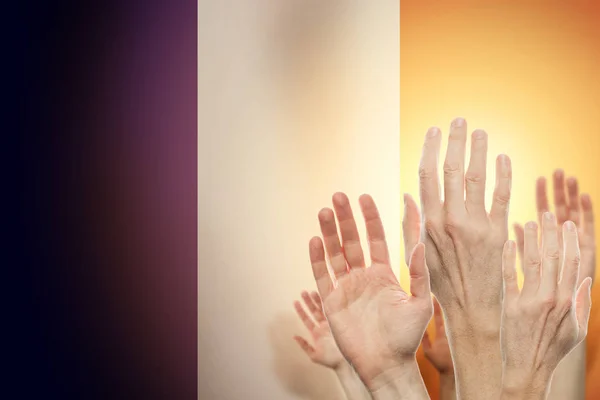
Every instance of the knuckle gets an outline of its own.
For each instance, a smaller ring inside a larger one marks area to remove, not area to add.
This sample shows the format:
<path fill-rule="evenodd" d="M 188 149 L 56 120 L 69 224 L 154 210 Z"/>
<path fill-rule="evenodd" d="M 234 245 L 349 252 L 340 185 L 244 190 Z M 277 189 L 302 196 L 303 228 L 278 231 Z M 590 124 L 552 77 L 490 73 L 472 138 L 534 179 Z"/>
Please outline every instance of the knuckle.
<path fill-rule="evenodd" d="M 548 311 L 552 310 L 553 309 L 557 306 L 557 300 L 555 291 L 553 291 L 543 296 L 540 300 L 540 305 L 543 310 Z"/>
<path fill-rule="evenodd" d="M 496 192 L 494 195 L 494 202 L 502 206 L 506 206 L 509 204 L 510 200 L 510 193 L 506 192 Z"/>
<path fill-rule="evenodd" d="M 544 254 L 545 258 L 549 260 L 556 261 L 560 259 L 560 251 L 557 249 L 548 249 Z"/>
<path fill-rule="evenodd" d="M 451 235 L 456 234 L 459 228 L 459 221 L 455 218 L 451 216 L 448 216 L 445 221 L 444 224 L 444 230 L 447 234 Z"/>
<path fill-rule="evenodd" d="M 419 172 L 419 177 L 421 181 L 430 179 L 436 176 L 435 171 L 433 168 L 424 166 L 420 166 L 419 169 L 418 174 Z"/>
<path fill-rule="evenodd" d="M 465 180 L 467 184 L 470 184 L 474 185 L 483 183 L 483 176 L 480 174 L 472 172 L 468 172 L 465 176 Z"/>
<path fill-rule="evenodd" d="M 460 165 L 459 163 L 454 163 L 446 161 L 444 164 L 443 169 L 445 175 L 454 176 L 459 174 L 461 170 Z"/>
<path fill-rule="evenodd" d="M 569 312 L 573 307 L 574 304 L 573 301 L 572 297 L 571 297 L 565 296 L 567 297 L 562 298 L 560 302 L 560 306 L 561 310 L 565 313 Z"/>
<path fill-rule="evenodd" d="M 438 223 L 434 220 L 430 218 L 425 218 L 424 225 L 424 229 L 427 235 L 434 238 L 438 231 Z"/>
<path fill-rule="evenodd" d="M 526 263 L 530 268 L 538 270 L 541 268 L 541 261 L 539 258 L 530 256 L 526 259 Z"/>

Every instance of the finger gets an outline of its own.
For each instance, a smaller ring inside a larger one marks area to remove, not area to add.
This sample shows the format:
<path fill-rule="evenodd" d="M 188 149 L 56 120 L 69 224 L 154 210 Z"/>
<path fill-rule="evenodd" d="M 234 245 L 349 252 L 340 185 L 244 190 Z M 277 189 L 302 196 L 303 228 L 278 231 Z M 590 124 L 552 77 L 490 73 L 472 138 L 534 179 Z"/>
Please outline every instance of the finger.
<path fill-rule="evenodd" d="M 591 198 L 588 194 L 583 194 L 581 197 L 581 202 L 583 217 L 583 233 L 587 236 L 593 238 L 595 237 L 594 226 L 594 216 L 592 203 Z"/>
<path fill-rule="evenodd" d="M 303 299 L 305 304 L 311 313 L 316 322 L 323 322 L 325 319 L 322 309 L 315 304 L 308 292 L 304 291 L 301 294 L 302 299 Z"/>
<path fill-rule="evenodd" d="M 541 262 L 538 244 L 538 225 L 534 222 L 528 222 L 524 228 L 524 262 L 523 264 L 524 280 L 521 296 L 531 296 L 535 294 L 539 288 L 541 271 Z"/>
<path fill-rule="evenodd" d="M 554 195 L 555 211 L 556 215 L 557 223 L 561 225 L 567 220 L 569 216 L 568 211 L 565 192 L 565 180 L 564 171 L 559 169 L 555 171 L 553 175 L 554 187 Z"/>
<path fill-rule="evenodd" d="M 422 340 L 423 349 L 427 354 L 432 347 L 432 343 L 429 334 L 427 330 L 425 330 Z"/>
<path fill-rule="evenodd" d="M 469 166 L 465 175 L 466 193 L 466 208 L 469 214 L 479 216 L 486 216 L 485 203 L 485 194 L 486 176 L 487 158 L 488 144 L 487 133 L 482 130 L 477 130 L 473 132 L 471 140 L 471 153 Z"/>
<path fill-rule="evenodd" d="M 521 263 L 521 267 L 523 270 L 524 260 L 524 236 L 525 234 L 523 226 L 519 224 L 514 224 L 514 230 L 516 239 L 517 249 L 519 257 L 519 259 Z"/>
<path fill-rule="evenodd" d="M 451 124 L 446 157 L 444 164 L 444 203 L 446 210 L 454 215 L 462 215 L 465 211 L 464 164 L 465 160 L 467 129 L 465 119 L 457 118 Z"/>
<path fill-rule="evenodd" d="M 419 242 L 412 253 L 409 265 L 410 279 L 410 287 L 411 293 L 414 297 L 427 298 L 431 301 L 430 283 L 429 274 L 426 264 L 425 257 L 425 245 Z"/>
<path fill-rule="evenodd" d="M 586 277 L 581 284 L 576 294 L 576 308 L 575 310 L 579 327 L 579 331 L 578 340 L 581 341 L 584 339 L 587 334 L 589 320 L 591 307 L 591 288 L 592 280 L 590 277 Z"/>
<path fill-rule="evenodd" d="M 442 337 L 446 337 L 446 335 L 443 316 L 442 310 L 440 305 L 436 298 L 434 296 L 433 300 L 434 310 L 434 320 L 436 331 L 436 336 L 437 338 Z"/>
<path fill-rule="evenodd" d="M 322 241 L 320 237 L 313 237 L 309 243 L 309 252 L 313 273 L 321 298 L 326 299 L 332 291 L 334 287 L 333 282 L 329 273 L 325 259 L 325 253 Z"/>
<path fill-rule="evenodd" d="M 571 221 L 567 221 L 563 226 L 562 230 L 563 240 L 563 265 L 561 271 L 560 288 L 571 295 L 576 289 L 576 285 L 578 280 L 580 263 L 580 255 L 577 229 L 576 225 Z"/>
<path fill-rule="evenodd" d="M 509 157 L 505 155 L 498 155 L 496 162 L 496 184 L 493 196 L 493 200 L 490 212 L 490 217 L 494 223 L 503 226 L 507 226 L 508 213 L 511 194 L 512 178 L 512 172 L 511 161 Z"/>
<path fill-rule="evenodd" d="M 324 208 L 319 212 L 318 217 L 325 246 L 331 266 L 336 278 L 346 274 L 348 271 L 346 260 L 342 250 L 338 234 L 337 227 L 335 220 L 334 212 L 328 208 Z"/>
<path fill-rule="evenodd" d="M 365 221 L 371 259 L 373 263 L 389 264 L 389 254 L 382 222 L 377 208 L 371 196 L 364 194 L 359 199 L 359 201 Z"/>
<path fill-rule="evenodd" d="M 313 321 L 304 310 L 302 306 L 299 301 L 295 301 L 294 304 L 295 309 L 298 315 L 308 330 L 311 332 L 315 329 L 315 325 Z"/>
<path fill-rule="evenodd" d="M 441 141 L 441 131 L 437 128 L 430 128 L 427 133 L 423 147 L 419 170 L 419 183 L 421 207 L 424 214 L 435 214 L 441 209 L 440 188 L 438 172 L 438 163 Z"/>
<path fill-rule="evenodd" d="M 410 195 L 406 194 L 404 196 L 404 216 L 402 224 L 404 244 L 405 260 L 406 264 L 408 266 L 411 252 L 420 240 L 420 231 L 421 219 L 419 210 L 415 201 Z"/>
<path fill-rule="evenodd" d="M 339 224 L 342 241 L 342 247 L 345 258 L 350 268 L 361 267 L 365 267 L 365 262 L 359 235 L 357 227 L 349 201 L 347 196 L 343 193 L 337 192 L 333 197 L 333 203 L 336 216 Z"/>
<path fill-rule="evenodd" d="M 314 292 L 314 291 L 311 293 L 311 297 L 316 306 L 321 310 L 323 310 L 323 305 L 321 299 L 318 292 Z"/>
<path fill-rule="evenodd" d="M 580 206 L 579 187 L 577 179 L 571 176 L 566 182 L 568 197 L 569 198 L 568 205 L 568 219 L 574 222 L 578 227 L 580 223 Z"/>
<path fill-rule="evenodd" d="M 312 358 L 315 352 L 315 349 L 303 338 L 299 336 L 294 336 L 294 340 L 299 344 L 302 349 L 308 356 Z"/>
<path fill-rule="evenodd" d="M 542 232 L 542 274 L 540 288 L 543 293 L 548 294 L 555 292 L 558 280 L 560 256 L 560 250 L 557 229 L 557 222 L 555 216 L 551 213 L 545 213 L 543 217 Z"/>
<path fill-rule="evenodd" d="M 519 295 L 519 291 L 517 282 L 516 265 L 516 242 L 510 240 L 505 243 L 503 254 L 503 261 L 502 265 L 503 269 L 504 287 L 504 299 L 510 300 L 515 298 Z"/>
<path fill-rule="evenodd" d="M 543 177 L 539 177 L 536 183 L 536 205 L 538 216 L 538 222 L 541 226 L 542 222 L 542 218 L 544 213 L 549 212 L 549 206 L 547 192 L 547 180 Z"/>

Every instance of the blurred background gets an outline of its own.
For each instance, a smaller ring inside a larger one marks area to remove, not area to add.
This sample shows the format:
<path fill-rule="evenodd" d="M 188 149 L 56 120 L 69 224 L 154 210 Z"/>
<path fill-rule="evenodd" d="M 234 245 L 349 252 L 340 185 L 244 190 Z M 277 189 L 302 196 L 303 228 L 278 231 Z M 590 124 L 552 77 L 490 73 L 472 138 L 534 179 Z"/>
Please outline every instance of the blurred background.
<path fill-rule="evenodd" d="M 197 365 L 197 69 L 197 4 L 196 0 L 97 2 L 54 0 L 5 3 L 6 69 L 3 113 L 3 201 L 3 280 L 4 377 L 1 398 L 24 399 L 196 399 Z"/>

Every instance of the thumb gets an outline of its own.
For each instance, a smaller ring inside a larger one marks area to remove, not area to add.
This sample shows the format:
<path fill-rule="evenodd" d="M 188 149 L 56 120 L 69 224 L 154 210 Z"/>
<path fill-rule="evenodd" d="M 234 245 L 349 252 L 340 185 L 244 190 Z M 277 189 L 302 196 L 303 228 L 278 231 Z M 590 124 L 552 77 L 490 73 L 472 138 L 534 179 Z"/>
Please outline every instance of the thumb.
<path fill-rule="evenodd" d="M 413 250 L 420 240 L 420 233 L 421 225 L 419 208 L 413 198 L 408 194 L 404 194 L 404 215 L 402 225 L 404 244 L 405 261 L 407 265 L 409 264 L 410 256 Z"/>
<path fill-rule="evenodd" d="M 409 268 L 410 276 L 410 288 L 412 296 L 419 298 L 428 298 L 431 302 L 430 282 L 429 273 L 425 259 L 425 245 L 419 242 L 414 249 L 410 258 Z"/>
<path fill-rule="evenodd" d="M 579 335 L 578 340 L 581 341 L 584 339 L 587 334 L 588 324 L 590 315 L 591 305 L 591 289 L 592 279 L 588 277 L 584 279 L 576 293 L 576 312 L 577 320 L 579 327 Z"/>

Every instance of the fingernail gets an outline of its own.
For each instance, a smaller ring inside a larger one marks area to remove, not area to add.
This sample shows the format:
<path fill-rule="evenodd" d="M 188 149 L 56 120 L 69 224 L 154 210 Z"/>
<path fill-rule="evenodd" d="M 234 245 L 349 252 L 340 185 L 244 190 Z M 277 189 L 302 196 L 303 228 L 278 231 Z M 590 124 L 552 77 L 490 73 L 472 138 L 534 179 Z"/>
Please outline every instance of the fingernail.
<path fill-rule="evenodd" d="M 472 136 L 474 140 L 484 139 L 486 136 L 487 135 L 485 131 L 480 129 L 478 129 L 474 131 Z"/>
<path fill-rule="evenodd" d="M 455 128 L 460 128 L 464 126 L 465 125 L 465 121 L 464 119 L 459 117 L 460 118 L 455 118 L 452 123 L 452 127 Z"/>
<path fill-rule="evenodd" d="M 510 240 L 508 240 L 506 245 L 507 247 L 507 251 L 511 253 L 513 253 L 515 249 L 516 245 L 514 241 Z"/>
<path fill-rule="evenodd" d="M 433 138 L 436 137 L 439 133 L 440 132 L 438 128 L 436 127 L 432 127 L 428 129 L 427 135 L 429 138 Z"/>
<path fill-rule="evenodd" d="M 572 221 L 568 221 L 564 223 L 568 231 L 573 232 L 576 230 L 576 226 Z"/>
<path fill-rule="evenodd" d="M 499 157 L 501 165 L 504 167 L 508 167 L 510 162 L 510 160 L 508 156 L 504 154 L 501 154 Z"/>
<path fill-rule="evenodd" d="M 552 213 L 548 212 L 544 213 L 544 219 L 548 221 L 552 221 L 553 217 Z"/>

